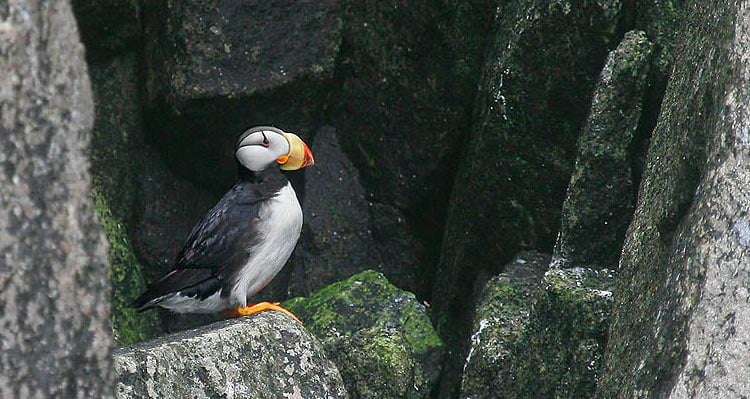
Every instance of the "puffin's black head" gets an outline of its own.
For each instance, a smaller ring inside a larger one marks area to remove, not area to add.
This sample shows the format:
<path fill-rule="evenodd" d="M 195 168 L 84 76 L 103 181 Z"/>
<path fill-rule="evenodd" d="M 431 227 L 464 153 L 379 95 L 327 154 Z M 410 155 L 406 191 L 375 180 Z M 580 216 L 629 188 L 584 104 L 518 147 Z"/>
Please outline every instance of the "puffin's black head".
<path fill-rule="evenodd" d="M 314 164 L 312 153 L 309 148 L 297 135 L 284 132 L 277 128 L 266 126 L 259 126 L 247 130 L 240 137 L 237 143 L 235 155 L 239 163 L 250 171 L 257 172 L 262 171 L 274 165 L 279 165 L 282 170 L 297 170 Z"/>

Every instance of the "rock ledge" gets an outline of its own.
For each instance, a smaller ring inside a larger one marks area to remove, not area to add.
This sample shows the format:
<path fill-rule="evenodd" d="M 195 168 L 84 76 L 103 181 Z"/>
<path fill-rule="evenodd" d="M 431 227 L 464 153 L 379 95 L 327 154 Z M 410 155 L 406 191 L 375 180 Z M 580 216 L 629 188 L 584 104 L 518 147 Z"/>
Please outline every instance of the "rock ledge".
<path fill-rule="evenodd" d="M 117 379 L 116 393 L 118 398 L 165 398 L 169 397 L 212 398 L 216 397 L 233 398 L 347 398 L 346 392 L 337 368 L 325 356 L 317 340 L 296 322 L 282 313 L 269 311 L 250 317 L 215 323 L 198 329 L 181 332 L 114 352 L 114 363 Z"/>

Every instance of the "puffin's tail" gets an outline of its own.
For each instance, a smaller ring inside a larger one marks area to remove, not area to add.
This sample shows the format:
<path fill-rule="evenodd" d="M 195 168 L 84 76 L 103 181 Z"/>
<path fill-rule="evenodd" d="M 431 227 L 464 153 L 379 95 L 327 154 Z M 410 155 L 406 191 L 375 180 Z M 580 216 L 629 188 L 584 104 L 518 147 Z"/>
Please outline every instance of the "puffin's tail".
<path fill-rule="evenodd" d="M 135 308 L 138 313 L 143 312 L 149 309 L 156 307 L 158 303 L 165 299 L 168 295 L 157 296 L 159 297 L 154 297 L 152 290 L 148 289 L 147 291 L 131 302 L 130 307 Z"/>
<path fill-rule="evenodd" d="M 161 302 L 179 292 L 187 296 L 198 296 L 202 298 L 206 297 L 215 292 L 220 288 L 219 280 L 206 269 L 178 269 L 172 271 L 153 284 L 148 286 L 147 290 L 140 296 L 132 302 L 130 306 L 134 308 L 140 313 L 156 306 Z"/>

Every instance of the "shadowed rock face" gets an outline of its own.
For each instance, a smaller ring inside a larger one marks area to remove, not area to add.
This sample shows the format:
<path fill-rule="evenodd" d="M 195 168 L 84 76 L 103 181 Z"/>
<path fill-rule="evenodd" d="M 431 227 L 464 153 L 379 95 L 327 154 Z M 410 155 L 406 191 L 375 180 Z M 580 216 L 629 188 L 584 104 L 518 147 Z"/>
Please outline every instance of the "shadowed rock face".
<path fill-rule="evenodd" d="M 251 1 L 247 2 L 191 0 L 171 3 L 147 3 L 146 33 L 151 38 L 146 47 L 146 57 L 150 72 L 148 86 L 149 99 L 160 98 L 175 109 L 182 109 L 186 103 L 194 100 L 224 98 L 246 98 L 257 92 L 267 91 L 304 78 L 319 78 L 331 74 L 340 39 L 340 24 L 337 0 L 301 2 L 292 6 L 284 1 Z"/>
<path fill-rule="evenodd" d="M 14 1 L 0 6 L 0 142 L 0 263 L 0 397 L 15 398 L 37 397 L 104 398 L 111 396 L 110 333 L 108 318 L 108 280 L 107 245 L 93 210 L 88 154 L 94 110 L 86 65 L 74 19 L 68 2 Z"/>
<path fill-rule="evenodd" d="M 582 130 L 575 167 L 562 209 L 561 226 L 553 256 L 553 264 L 558 267 L 583 266 L 603 268 L 615 268 L 619 260 L 622 242 L 632 214 L 636 189 L 633 185 L 634 177 L 632 172 L 634 139 L 638 128 L 646 82 L 648 76 L 652 44 L 648 41 L 644 32 L 631 31 L 627 33 L 616 49 L 610 53 L 595 90 L 590 111 Z"/>
<path fill-rule="evenodd" d="M 440 260 L 433 287 L 433 302 L 439 330 L 444 337 L 468 337 L 463 327 L 469 323 L 472 293 L 478 274 L 495 275 L 519 250 L 532 248 L 551 253 L 559 226 L 560 211 L 575 161 L 577 141 L 597 78 L 614 43 L 621 4 L 618 0 L 541 2 L 530 0 L 499 3 L 492 42 L 478 87 L 473 122 L 451 194 Z M 463 349 L 456 349 L 453 366 L 445 372 L 445 383 L 454 387 L 443 391 L 447 397 L 454 397 Z"/>
<path fill-rule="evenodd" d="M 621 263 L 621 275 L 606 359 L 607 369 L 597 396 L 611 398 L 679 398 L 736 397 L 749 391 L 747 369 L 748 319 L 747 293 L 750 258 L 747 229 L 748 205 L 750 201 L 750 153 L 748 99 L 748 49 L 750 33 L 747 2 L 696 2 L 690 2 L 688 23 L 682 33 L 682 43 L 649 152 L 637 208 L 624 245 Z"/>
<path fill-rule="evenodd" d="M 295 267 L 289 289 L 291 295 L 309 295 L 327 285 L 347 278 L 365 269 L 379 270 L 399 287 L 412 290 L 418 285 L 414 278 L 417 263 L 416 256 L 418 244 L 404 222 L 405 217 L 394 208 L 366 200 L 357 170 L 341 150 L 336 130 L 330 127 L 325 127 L 318 130 L 311 145 L 316 158 L 316 165 L 305 172 L 305 195 L 302 205 L 305 223 L 305 231 L 297 250 L 297 255 L 287 267 Z M 390 228 L 387 234 L 381 231 Z"/>
<path fill-rule="evenodd" d="M 71 0 L 81 34 L 87 47 L 87 59 L 104 59 L 138 45 L 142 34 L 141 8 L 139 0 L 115 0 L 103 1 Z"/>
<path fill-rule="evenodd" d="M 485 41 L 494 6 L 488 1 L 477 1 L 470 5 L 459 5 L 428 0 L 402 1 L 367 1 L 349 1 L 345 10 L 341 49 L 336 74 L 342 88 L 332 100 L 332 123 L 339 130 L 342 145 L 357 167 L 376 201 L 395 206 L 402 210 L 411 208 L 417 211 L 427 203 L 438 200 L 445 201 L 447 192 L 437 191 L 446 184 L 440 177 L 452 177 L 455 172 L 456 158 L 468 137 L 470 109 L 483 54 L 481 47 Z M 458 37 L 464 39 L 460 45 L 455 42 Z"/>
<path fill-rule="evenodd" d="M 216 397 L 237 398 L 346 398 L 347 394 L 335 365 L 327 359 L 317 340 L 293 319 L 279 312 L 269 311 L 249 317 L 208 325 L 199 329 L 186 331 L 136 346 L 119 350 L 114 353 L 114 366 L 117 377 L 116 392 L 118 398 L 212 398 Z"/>

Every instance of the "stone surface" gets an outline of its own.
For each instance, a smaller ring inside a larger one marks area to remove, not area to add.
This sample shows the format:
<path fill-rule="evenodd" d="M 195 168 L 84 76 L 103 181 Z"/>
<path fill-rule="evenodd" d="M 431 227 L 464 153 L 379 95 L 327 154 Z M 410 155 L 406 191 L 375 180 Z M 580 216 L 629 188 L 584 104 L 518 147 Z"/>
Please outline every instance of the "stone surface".
<path fill-rule="evenodd" d="M 81 39 L 87 48 L 86 56 L 88 60 L 100 60 L 135 49 L 140 43 L 142 33 L 141 8 L 138 0 L 112 0 L 102 1 L 80 0 L 72 0 L 72 4 L 81 34 Z"/>
<path fill-rule="evenodd" d="M 324 127 L 316 133 L 311 149 L 316 158 L 316 164 L 306 172 L 303 207 L 305 228 L 309 233 L 310 241 L 304 258 L 303 269 L 305 286 L 300 295 L 309 295 L 329 284 L 345 279 L 358 272 L 369 269 L 381 269 L 383 262 L 372 235 L 369 210 L 359 178 L 358 172 L 340 149 L 335 129 Z"/>
<path fill-rule="evenodd" d="M 429 240 L 423 232 L 415 229 L 412 219 L 394 206 L 372 201 L 368 203 L 370 213 L 372 234 L 377 244 L 378 250 L 383 260 L 383 264 L 380 269 L 392 283 L 402 289 L 415 293 L 418 298 L 427 298 L 430 288 L 424 269 L 430 270 L 430 255 L 426 248 L 429 244 Z M 432 230 L 430 234 L 436 234 Z"/>
<path fill-rule="evenodd" d="M 149 142 L 154 143 L 169 170 L 177 177 L 219 196 L 232 185 L 237 167 L 232 153 L 237 139 L 244 130 L 257 125 L 272 125 L 297 134 L 304 140 L 310 140 L 325 109 L 325 100 L 334 86 L 330 84 L 340 41 L 341 25 L 338 2 L 334 0 L 315 2 L 257 1 L 219 1 L 193 0 L 177 2 L 144 2 L 145 117 Z"/>
<path fill-rule="evenodd" d="M 238 2 L 230 0 L 217 1 L 192 0 L 179 2 L 146 4 L 146 27 L 149 38 L 146 48 L 146 58 L 150 73 L 147 84 L 150 99 L 161 98 L 171 106 L 180 109 L 187 101 L 214 98 L 239 98 L 266 91 L 300 79 L 317 79 L 331 75 L 340 40 L 340 22 L 338 12 L 338 0 L 328 0 L 315 2 L 255 1 Z"/>
<path fill-rule="evenodd" d="M 533 303 L 545 272 L 548 270 L 550 256 L 535 252 L 521 252 L 506 267 L 504 272 L 494 277 L 486 283 L 480 296 L 472 328 L 470 348 L 463 366 L 461 390 L 460 398 L 492 398 L 500 396 L 505 397 L 501 393 L 509 388 L 512 381 L 510 377 L 513 364 L 518 360 L 515 345 L 528 326 Z"/>
<path fill-rule="evenodd" d="M 646 81 L 648 77 L 652 44 L 648 41 L 644 32 L 631 31 L 626 34 L 616 50 L 610 53 L 595 90 L 589 114 L 582 131 L 575 168 L 568 187 L 561 218 L 561 227 L 553 255 L 553 264 L 558 267 L 583 266 L 602 268 L 615 268 L 619 260 L 623 240 L 634 209 L 634 199 L 637 188 L 632 185 L 634 177 L 631 169 L 635 156 L 632 151 L 639 122 Z"/>
<path fill-rule="evenodd" d="M 573 170 L 578 137 L 588 109 L 597 77 L 605 62 L 608 51 L 614 48 L 621 4 L 620 0 L 543 2 L 528 0 L 498 3 L 493 34 L 476 98 L 473 122 L 463 139 L 466 146 L 451 194 L 443 240 L 443 245 L 433 290 L 433 304 L 439 330 L 452 346 L 466 337 L 471 315 L 463 309 L 470 308 L 476 277 L 483 273 L 494 275 L 520 250 L 533 248 L 551 253 L 559 226 L 561 205 Z M 442 394 L 445 399 L 458 396 L 458 377 L 466 348 L 455 347 L 452 364 L 445 367 Z"/>
<path fill-rule="evenodd" d="M 342 43 L 336 76 L 341 82 L 340 90 L 332 98 L 332 120 L 340 135 L 342 146 L 362 174 L 363 182 L 375 201 L 396 207 L 401 210 L 410 209 L 419 215 L 435 206 L 443 210 L 448 197 L 450 179 L 454 174 L 458 156 L 468 134 L 471 109 L 490 22 L 495 10 L 494 2 L 485 0 L 463 4 L 453 1 L 420 0 L 407 2 L 367 0 L 348 2 L 343 19 Z"/>
<path fill-rule="evenodd" d="M 471 346 L 464 367 L 460 398 L 593 398 L 601 370 L 612 298 L 613 275 L 610 270 L 576 269 L 555 269 L 545 272 L 550 257 L 532 252 L 519 254 L 506 268 L 505 272 L 490 280 L 486 286 L 475 317 Z"/>
<path fill-rule="evenodd" d="M 304 252 L 295 266 L 295 272 L 302 275 L 293 277 L 292 281 L 300 281 L 303 285 L 290 287 L 291 295 L 309 295 L 327 285 L 347 278 L 359 272 L 370 269 L 380 271 L 400 287 L 407 288 L 414 283 L 411 275 L 416 267 L 415 240 L 409 235 L 404 222 L 396 226 L 389 226 L 389 222 L 399 218 L 398 213 L 390 214 L 384 205 L 368 203 L 361 185 L 358 172 L 341 150 L 335 128 L 325 127 L 317 131 L 311 148 L 316 158 L 316 165 L 306 171 L 303 207 L 306 234 L 304 234 L 298 250 Z M 375 235 L 374 226 L 399 233 Z M 373 211 L 378 211 L 378 219 L 373 218 Z"/>
<path fill-rule="evenodd" d="M 268 311 L 256 315 L 209 325 L 199 329 L 186 331 L 115 351 L 113 360 L 117 376 L 116 393 L 118 398 L 260 398 L 347 398 L 337 367 L 327 359 L 318 341 L 297 322 L 280 312 Z"/>
<path fill-rule="evenodd" d="M 138 196 L 136 184 L 137 166 L 142 160 L 143 154 L 138 151 L 142 145 L 142 124 L 140 103 L 138 99 L 136 55 L 131 53 L 123 56 L 113 57 L 104 61 L 90 63 L 91 80 L 95 101 L 96 115 L 91 146 L 92 176 L 96 211 L 110 246 L 109 250 L 111 291 L 111 322 L 115 340 L 118 345 L 126 345 L 143 340 L 158 334 L 161 330 L 156 313 L 137 313 L 128 304 L 145 289 L 145 284 L 141 264 L 136 257 L 129 234 L 134 220 L 134 203 Z"/>
<path fill-rule="evenodd" d="M 94 213 L 87 155 L 94 116 L 94 108 L 83 50 L 69 2 L 14 1 L 0 6 L 0 168 L 0 337 L 0 397 L 17 398 L 63 397 L 68 398 L 106 398 L 112 395 L 110 353 L 111 337 L 107 320 L 109 287 L 106 241 Z"/>
<path fill-rule="evenodd" d="M 747 307 L 748 266 L 750 262 L 747 237 L 747 205 L 750 201 L 748 163 L 750 159 L 749 118 L 747 106 L 749 27 L 747 1 L 728 3 L 690 1 L 686 5 L 690 22 L 681 33 L 675 66 L 650 149 L 636 211 L 623 248 L 621 275 L 606 359 L 606 371 L 597 396 L 611 398 L 664 398 L 740 397 L 748 392 L 747 353 L 749 315 Z"/>
<path fill-rule="evenodd" d="M 308 298 L 295 298 L 284 304 L 305 323 L 308 329 L 320 339 L 326 352 L 338 366 L 350 397 L 355 398 L 428 398 L 434 386 L 439 373 L 443 347 L 429 320 L 424 307 L 411 293 L 401 290 L 390 284 L 383 275 L 374 271 L 365 271 L 348 279 L 328 286 Z"/>

